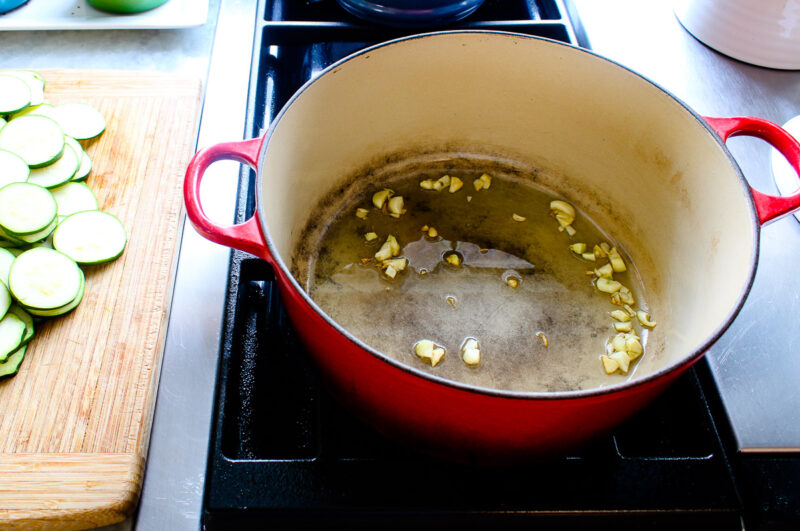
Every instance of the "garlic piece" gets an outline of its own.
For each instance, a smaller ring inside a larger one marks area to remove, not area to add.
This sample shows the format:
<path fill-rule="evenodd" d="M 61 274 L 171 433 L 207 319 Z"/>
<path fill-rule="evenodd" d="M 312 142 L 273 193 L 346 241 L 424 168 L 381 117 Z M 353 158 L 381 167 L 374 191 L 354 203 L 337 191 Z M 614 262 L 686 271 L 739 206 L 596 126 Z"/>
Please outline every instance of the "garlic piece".
<path fill-rule="evenodd" d="M 615 281 L 609 277 L 601 277 L 596 280 L 596 286 L 599 291 L 611 294 L 615 293 L 620 290 L 622 286 L 619 282 Z"/>
<path fill-rule="evenodd" d="M 355 213 L 356 217 L 362 219 L 366 219 L 368 214 L 368 210 L 363 208 L 357 208 Z"/>
<path fill-rule="evenodd" d="M 548 339 L 543 332 L 539 331 L 535 335 L 541 339 L 544 347 L 547 348 L 549 347 L 549 341 Z"/>
<path fill-rule="evenodd" d="M 550 206 L 551 214 L 553 214 L 561 227 L 563 229 L 570 225 L 574 221 L 576 214 L 574 207 L 568 203 L 560 200 L 555 200 L 550 202 Z"/>
<path fill-rule="evenodd" d="M 398 217 L 407 211 L 403 208 L 404 204 L 404 200 L 402 196 L 396 196 L 389 199 L 388 204 L 388 209 L 390 214 L 394 217 Z"/>
<path fill-rule="evenodd" d="M 449 187 L 451 179 L 449 175 L 444 175 L 436 181 L 433 185 L 433 190 L 440 191 L 444 189 Z"/>
<path fill-rule="evenodd" d="M 463 186 L 463 182 L 460 178 L 456 177 L 451 177 L 449 188 L 449 193 L 454 193 L 461 189 Z"/>
<path fill-rule="evenodd" d="M 577 231 L 571 226 L 573 225 L 567 225 L 564 227 L 567 233 L 570 237 L 575 235 Z"/>
<path fill-rule="evenodd" d="M 612 346 L 612 351 L 626 351 L 626 339 L 625 334 L 619 333 L 611 339 L 610 345 Z"/>
<path fill-rule="evenodd" d="M 598 278 L 603 277 L 611 277 L 613 274 L 613 269 L 610 264 L 606 264 L 594 270 L 594 272 Z"/>
<path fill-rule="evenodd" d="M 619 363 L 608 356 L 604 354 L 601 358 L 603 365 L 604 371 L 609 375 L 615 372 L 619 367 Z"/>
<path fill-rule="evenodd" d="M 383 189 L 373 194 L 372 199 L 373 204 L 376 208 L 381 209 L 388 198 L 389 199 L 393 194 L 393 191 L 389 189 Z"/>
<path fill-rule="evenodd" d="M 594 253 L 588 252 L 586 253 L 582 253 L 581 256 L 584 259 L 588 261 L 595 261 L 596 259 Z"/>
<path fill-rule="evenodd" d="M 621 371 L 626 374 L 628 373 L 630 362 L 630 358 L 626 352 L 615 352 L 609 356 L 613 361 L 617 362 Z"/>
<path fill-rule="evenodd" d="M 392 279 L 396 278 L 397 271 L 391 266 L 389 266 L 384 269 L 384 274 L 388 277 Z"/>
<path fill-rule="evenodd" d="M 620 322 L 618 321 L 613 323 L 614 327 L 617 332 L 630 332 L 632 329 L 632 322 L 630 321 L 624 322 Z"/>
<path fill-rule="evenodd" d="M 657 323 L 655 321 L 651 321 L 651 317 L 650 317 L 649 313 L 639 310 L 636 315 L 638 320 L 642 325 L 646 327 L 651 328 L 655 327 Z"/>
<path fill-rule="evenodd" d="M 399 272 L 406 269 L 407 263 L 407 258 L 394 258 L 392 259 L 388 259 L 383 261 L 382 265 L 388 269 L 389 267 L 394 268 L 395 272 Z"/>
<path fill-rule="evenodd" d="M 460 267 L 462 262 L 460 257 L 461 256 L 454 252 L 453 253 L 447 254 L 445 257 L 445 261 L 451 265 L 455 266 L 456 267 Z"/>
<path fill-rule="evenodd" d="M 371 262 L 372 260 L 372 258 L 362 258 L 361 257 L 360 262 L 365 265 Z"/>
<path fill-rule="evenodd" d="M 611 317 L 620 322 L 627 322 L 631 320 L 631 316 L 626 312 L 622 310 L 615 310 L 610 312 Z"/>
<path fill-rule="evenodd" d="M 438 235 L 438 231 L 434 227 L 430 227 L 427 232 L 428 237 L 432 238 L 436 238 Z"/>
<path fill-rule="evenodd" d="M 432 349 L 430 361 L 433 368 L 440 363 L 444 359 L 445 352 L 444 348 L 438 347 Z"/>
<path fill-rule="evenodd" d="M 492 181 L 492 177 L 485 173 L 481 175 L 479 179 L 484 183 L 482 188 L 487 190 L 490 188 Z"/>
<path fill-rule="evenodd" d="M 628 354 L 632 361 L 636 359 L 643 354 L 643 348 L 638 338 L 631 335 L 627 335 L 625 342 L 625 350 Z"/>
<path fill-rule="evenodd" d="M 481 355 L 479 345 L 476 339 L 470 338 L 463 344 L 461 351 L 462 359 L 465 364 L 471 367 L 477 366 L 480 362 Z"/>
<path fill-rule="evenodd" d="M 466 200 L 468 201 L 466 202 L 471 202 L 472 198 L 472 196 L 467 196 Z"/>
<path fill-rule="evenodd" d="M 526 217 L 524 217 L 515 213 L 512 214 L 512 219 L 516 222 L 522 222 L 526 221 Z"/>
<path fill-rule="evenodd" d="M 584 243 L 576 243 L 569 245 L 569 249 L 576 254 L 581 255 L 586 252 L 587 245 Z"/>
<path fill-rule="evenodd" d="M 507 285 L 513 288 L 517 288 L 519 284 L 518 278 L 511 276 L 506 280 Z"/>
<path fill-rule="evenodd" d="M 631 291 L 626 287 L 622 286 L 619 291 L 620 297 L 620 301 L 624 304 L 631 305 L 635 304 L 635 300 L 633 296 Z"/>
<path fill-rule="evenodd" d="M 426 179 L 422 181 L 419 184 L 422 189 L 428 190 L 432 190 L 434 187 L 434 180 L 430 179 Z"/>
<path fill-rule="evenodd" d="M 425 339 L 418 341 L 414 347 L 414 351 L 417 356 L 421 358 L 430 360 L 432 356 L 432 352 L 434 348 L 434 343 L 430 340 Z"/>
<path fill-rule="evenodd" d="M 369 242 L 373 241 L 378 238 L 378 237 L 377 233 L 373 232 L 369 232 L 364 235 L 365 241 Z"/>
<path fill-rule="evenodd" d="M 423 232 L 427 232 L 429 230 L 429 226 L 426 224 L 427 225 L 423 225 L 420 230 Z"/>
<path fill-rule="evenodd" d="M 593 252 L 597 258 L 601 258 L 608 257 L 606 253 L 599 245 L 595 245 L 593 249 Z"/>
<path fill-rule="evenodd" d="M 627 270 L 625 263 L 623 259 L 615 247 L 612 247 L 608 253 L 609 260 L 612 267 L 615 272 L 623 272 Z"/>
<path fill-rule="evenodd" d="M 394 236 L 390 234 L 387 238 L 386 243 L 388 243 L 390 247 L 391 252 L 391 256 L 396 256 L 400 253 L 400 248 L 399 244 Z"/>
<path fill-rule="evenodd" d="M 484 180 L 483 182 L 480 178 L 473 180 L 473 185 L 476 191 L 480 191 L 485 185 Z M 469 201 L 472 198 L 468 196 L 467 200 Z"/>

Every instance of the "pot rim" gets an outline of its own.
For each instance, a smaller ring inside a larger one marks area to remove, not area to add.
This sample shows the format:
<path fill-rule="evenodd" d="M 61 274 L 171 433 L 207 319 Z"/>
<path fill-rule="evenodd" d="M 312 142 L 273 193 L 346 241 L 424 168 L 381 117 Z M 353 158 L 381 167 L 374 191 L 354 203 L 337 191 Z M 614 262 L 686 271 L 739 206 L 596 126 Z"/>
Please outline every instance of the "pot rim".
<path fill-rule="evenodd" d="M 555 400 L 592 398 L 619 392 L 634 391 L 674 372 L 686 369 L 703 357 L 707 350 L 723 335 L 740 311 L 753 285 L 759 256 L 761 227 L 748 183 L 741 170 L 725 143 L 699 114 L 668 90 L 626 66 L 589 50 L 548 38 L 513 32 L 490 30 L 446 30 L 411 35 L 376 44 L 360 50 L 337 61 L 321 71 L 317 76 L 303 84 L 290 98 L 271 122 L 262 139 L 256 167 L 256 209 L 260 229 L 273 262 L 281 271 L 281 275 L 312 309 L 340 334 L 376 359 L 413 376 L 460 391 L 498 398 L 525 400 Z M 324 75 L 334 72 L 348 62 L 379 48 L 402 44 L 409 41 L 453 34 L 487 34 L 500 37 L 532 39 L 568 48 L 578 53 L 584 53 L 611 65 L 623 69 L 656 88 L 669 97 L 693 117 L 695 121 L 711 135 L 732 166 L 747 200 L 754 234 L 754 242 L 750 263 L 750 272 L 746 283 L 728 314 L 701 345 L 678 360 L 659 369 L 641 378 L 632 378 L 623 382 L 603 387 L 565 391 L 514 391 L 473 385 L 444 378 L 413 367 L 390 357 L 356 337 L 335 321 L 315 303 L 294 277 L 273 244 L 266 221 L 262 203 L 262 164 L 275 126 L 303 92 Z"/>

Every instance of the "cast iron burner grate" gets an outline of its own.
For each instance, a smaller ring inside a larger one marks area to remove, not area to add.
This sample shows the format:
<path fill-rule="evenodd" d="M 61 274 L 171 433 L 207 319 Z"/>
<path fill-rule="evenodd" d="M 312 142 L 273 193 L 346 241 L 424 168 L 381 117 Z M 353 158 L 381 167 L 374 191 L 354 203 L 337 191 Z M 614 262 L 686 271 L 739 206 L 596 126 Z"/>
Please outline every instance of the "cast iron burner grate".
<path fill-rule="evenodd" d="M 203 509 L 203 528 L 329 527 L 426 528 L 512 528 L 542 525 L 552 528 L 674 529 L 678 524 L 686 528 L 742 529 L 740 503 L 714 419 L 718 397 L 703 361 L 683 376 L 669 391 L 643 413 L 580 452 L 516 468 L 477 468 L 435 461 L 385 439 L 338 407 L 320 386 L 314 371 L 288 320 L 269 265 L 237 250 L 232 256 Z M 334 0 L 302 1 L 261 0 L 265 19 L 257 22 L 247 128 L 248 136 L 258 136 L 298 87 L 334 61 L 364 47 L 404 34 L 401 30 L 369 25 L 343 12 Z M 452 27 L 487 28 L 521 32 L 586 45 L 582 32 L 561 0 L 489 0 L 469 18 Z M 245 171 L 239 187 L 238 223 L 253 213 L 254 173 Z"/>

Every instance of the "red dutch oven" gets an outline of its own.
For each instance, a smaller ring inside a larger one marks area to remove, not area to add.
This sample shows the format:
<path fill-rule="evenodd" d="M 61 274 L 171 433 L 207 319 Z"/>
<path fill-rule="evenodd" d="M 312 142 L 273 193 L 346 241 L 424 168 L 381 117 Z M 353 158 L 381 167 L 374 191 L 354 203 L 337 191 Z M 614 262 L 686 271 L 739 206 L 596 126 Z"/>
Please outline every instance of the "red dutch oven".
<path fill-rule="evenodd" d="M 776 198 L 750 188 L 724 143 L 729 136 L 750 135 L 769 141 L 800 173 L 800 144 L 780 127 L 759 118 L 703 118 L 670 94 L 634 72 L 590 52 L 553 41 L 510 33 L 467 31 L 417 35 L 368 48 L 337 63 L 301 88 L 281 111 L 263 138 L 220 144 L 198 151 L 187 169 L 184 192 L 187 213 L 195 228 L 209 240 L 254 254 L 272 265 L 288 315 L 334 395 L 382 433 L 444 458 L 473 462 L 513 462 L 575 446 L 609 429 L 642 408 L 702 356 L 734 319 L 749 291 L 756 270 L 760 226 L 800 207 L 800 194 Z M 342 185 L 345 179 L 389 159 L 420 152 L 471 153 L 506 157 L 538 168 L 537 182 L 566 198 L 610 232 L 635 260 L 644 284 L 651 312 L 658 321 L 633 378 L 600 388 L 559 392 L 524 392 L 474 387 L 399 363 L 359 340 L 331 319 L 313 302 L 289 270 L 292 253 L 315 205 Z M 240 225 L 221 226 L 204 215 L 199 193 L 203 173 L 214 160 L 237 160 L 257 170 L 256 215 Z"/>

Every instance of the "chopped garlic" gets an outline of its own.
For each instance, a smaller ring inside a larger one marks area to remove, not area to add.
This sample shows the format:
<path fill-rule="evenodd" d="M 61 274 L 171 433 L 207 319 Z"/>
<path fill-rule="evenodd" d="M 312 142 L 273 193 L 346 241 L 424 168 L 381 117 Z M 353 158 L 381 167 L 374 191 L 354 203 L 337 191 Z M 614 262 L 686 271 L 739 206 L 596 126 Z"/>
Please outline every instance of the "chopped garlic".
<path fill-rule="evenodd" d="M 630 289 L 624 286 L 620 287 L 620 299 L 622 303 L 629 305 L 635 304 L 635 300 Z"/>
<path fill-rule="evenodd" d="M 388 243 L 390 247 L 391 252 L 391 256 L 396 256 L 400 253 L 400 248 L 399 244 L 394 236 L 390 234 L 387 238 L 386 243 Z"/>
<path fill-rule="evenodd" d="M 407 258 L 394 258 L 392 259 L 388 259 L 383 261 L 382 265 L 387 267 L 392 267 L 397 273 L 405 269 L 407 265 Z"/>
<path fill-rule="evenodd" d="M 607 264 L 595 269 L 594 272 L 597 277 L 611 277 L 613 274 L 613 269 L 610 264 Z"/>
<path fill-rule="evenodd" d="M 379 250 L 375 253 L 374 257 L 376 260 L 381 262 L 390 258 L 393 256 L 392 251 L 392 246 L 391 242 L 387 238 L 387 241 L 383 243 Z"/>
<path fill-rule="evenodd" d="M 454 309 L 456 309 L 456 301 L 455 297 L 451 296 L 447 296 L 449 297 L 446 297 L 446 300 L 450 306 Z"/>
<path fill-rule="evenodd" d="M 623 352 L 615 352 L 609 356 L 612 360 L 618 363 L 620 369 L 623 373 L 627 374 L 631 360 L 627 353 Z"/>
<path fill-rule="evenodd" d="M 365 265 L 371 262 L 372 260 L 372 258 L 362 258 L 361 257 L 360 262 Z"/>
<path fill-rule="evenodd" d="M 612 347 L 612 351 L 626 351 L 626 343 L 625 334 L 619 333 L 613 337 L 610 343 Z"/>
<path fill-rule="evenodd" d="M 363 208 L 357 208 L 355 213 L 356 217 L 360 218 L 361 219 L 366 219 L 368 214 L 368 210 Z"/>
<path fill-rule="evenodd" d="M 472 196 L 467 196 L 467 202 L 471 202 L 472 198 Z"/>
<path fill-rule="evenodd" d="M 445 353 L 444 348 L 438 347 L 433 349 L 430 361 L 432 366 L 434 367 L 440 363 L 444 357 Z"/>
<path fill-rule="evenodd" d="M 378 237 L 377 233 L 373 232 L 369 232 L 364 235 L 366 241 L 370 242 L 378 238 Z"/>
<path fill-rule="evenodd" d="M 420 187 L 426 190 L 432 190 L 434 187 L 434 181 L 431 179 L 427 179 L 425 180 L 424 180 L 419 183 Z"/>
<path fill-rule="evenodd" d="M 492 181 L 492 177 L 485 173 L 484 172 L 479 179 L 484 183 L 483 188 L 487 190 L 490 188 Z"/>
<path fill-rule="evenodd" d="M 372 199 L 373 204 L 376 208 L 381 209 L 386 201 L 388 199 L 392 196 L 394 192 L 389 189 L 383 189 L 373 194 Z"/>
<path fill-rule="evenodd" d="M 450 175 L 445 175 L 438 179 L 433 185 L 433 190 L 440 191 L 450 186 Z"/>
<path fill-rule="evenodd" d="M 461 259 L 460 255 L 454 252 L 445 256 L 445 261 L 450 264 L 458 268 L 461 264 Z"/>
<path fill-rule="evenodd" d="M 570 225 L 564 226 L 567 233 L 570 237 L 575 235 L 577 231 Z"/>
<path fill-rule="evenodd" d="M 388 209 L 391 215 L 398 217 L 407 211 L 403 208 L 404 204 L 404 200 L 402 196 L 396 196 L 389 199 L 388 204 Z"/>
<path fill-rule="evenodd" d="M 614 271 L 617 272 L 623 272 L 627 270 L 625 263 L 623 259 L 614 246 L 609 250 L 608 255 L 609 259 Z"/>
<path fill-rule="evenodd" d="M 608 356 L 604 354 L 601 358 L 603 365 L 604 371 L 609 375 L 615 372 L 619 367 L 619 363 Z"/>
<path fill-rule="evenodd" d="M 596 286 L 599 291 L 607 293 L 612 294 L 620 290 L 622 286 L 619 282 L 613 280 L 609 277 L 601 277 L 596 280 Z"/>
<path fill-rule="evenodd" d="M 461 351 L 462 359 L 465 364 L 471 367 L 477 366 L 480 362 L 480 357 L 481 357 L 479 345 L 477 340 L 470 338 L 463 344 Z"/>
<path fill-rule="evenodd" d="M 651 317 L 650 317 L 649 313 L 640 310 L 637 313 L 637 319 L 642 325 L 646 327 L 651 328 L 655 327 L 657 323 L 655 321 L 651 321 Z"/>
<path fill-rule="evenodd" d="M 526 217 L 524 217 L 515 213 L 512 214 L 512 219 L 517 222 L 522 222 L 526 221 Z"/>
<path fill-rule="evenodd" d="M 420 230 L 423 232 L 427 232 L 429 230 L 429 226 L 427 225 L 423 225 Z"/>
<path fill-rule="evenodd" d="M 460 178 L 456 177 L 451 177 L 449 188 L 449 193 L 454 193 L 461 189 L 463 186 L 463 182 Z"/>
<path fill-rule="evenodd" d="M 436 238 L 438 235 L 438 231 L 434 227 L 430 227 L 427 232 L 428 237 L 432 238 Z"/>
<path fill-rule="evenodd" d="M 513 288 L 517 288 L 519 284 L 519 282 L 517 278 L 512 276 L 508 278 L 506 282 L 509 286 Z"/>
<path fill-rule="evenodd" d="M 631 320 L 631 315 L 624 311 L 620 310 L 615 310 L 610 312 L 611 317 L 618 321 L 623 322 L 627 322 Z"/>
<path fill-rule="evenodd" d="M 632 322 L 630 321 L 624 322 L 620 322 L 618 321 L 613 323 L 614 327 L 617 332 L 630 332 L 632 329 Z"/>
<path fill-rule="evenodd" d="M 547 348 L 549 347 L 549 343 L 548 339 L 543 332 L 539 331 L 535 335 L 541 339 L 544 347 Z"/>
<path fill-rule="evenodd" d="M 597 258 L 602 258 L 607 256 L 607 255 L 599 245 L 595 245 L 593 249 L 593 252 Z"/>
<path fill-rule="evenodd" d="M 596 259 L 594 253 L 592 253 L 588 252 L 590 253 L 585 253 L 581 254 L 581 257 L 586 260 L 589 261 L 595 261 Z"/>
<path fill-rule="evenodd" d="M 388 277 L 392 279 L 396 278 L 397 271 L 391 266 L 389 266 L 384 269 L 384 274 Z"/>
<path fill-rule="evenodd" d="M 569 245 L 569 249 L 576 254 L 582 255 L 586 250 L 587 246 L 585 243 L 576 243 Z"/>
<path fill-rule="evenodd" d="M 566 218 L 570 218 L 574 220 L 576 213 L 574 207 L 568 203 L 564 201 L 560 200 L 555 200 L 550 202 L 550 207 L 551 211 L 554 211 L 556 215 L 561 214 Z"/>
<path fill-rule="evenodd" d="M 610 302 L 615 305 L 620 306 L 623 304 L 620 297 L 620 292 L 615 292 L 617 293 L 613 293 L 610 299 Z"/>
<path fill-rule="evenodd" d="M 632 361 L 641 356 L 643 352 L 643 348 L 638 338 L 632 335 L 628 335 L 625 341 L 625 350 L 628 354 Z"/>
<path fill-rule="evenodd" d="M 626 311 L 631 317 L 635 317 L 636 315 L 636 313 L 630 305 L 626 304 L 623 305 L 623 306 Z M 628 289 L 623 287 L 621 290 L 622 292 L 622 289 Z"/>
<path fill-rule="evenodd" d="M 473 180 L 473 185 L 476 191 L 480 191 L 485 185 L 484 180 L 483 182 L 480 178 Z M 468 197 L 468 201 L 472 198 Z"/>

